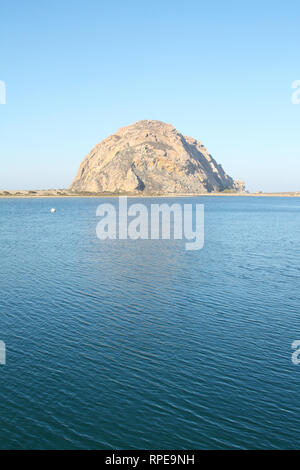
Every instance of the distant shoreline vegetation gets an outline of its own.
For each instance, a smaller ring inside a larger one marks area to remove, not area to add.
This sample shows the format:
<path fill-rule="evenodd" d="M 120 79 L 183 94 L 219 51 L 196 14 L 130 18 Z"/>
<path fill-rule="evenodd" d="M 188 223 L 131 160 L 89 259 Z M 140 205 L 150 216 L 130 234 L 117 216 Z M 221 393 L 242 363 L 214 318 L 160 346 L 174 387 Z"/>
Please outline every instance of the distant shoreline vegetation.
<path fill-rule="evenodd" d="M 108 197 L 116 197 L 125 196 L 137 198 L 152 198 L 165 197 L 172 198 L 181 197 L 220 196 L 229 196 L 250 197 L 254 196 L 259 197 L 300 197 L 300 191 L 294 192 L 282 192 L 272 193 L 254 192 L 256 193 L 245 192 L 241 193 L 232 189 L 226 189 L 221 192 L 192 193 L 186 194 L 177 193 L 163 194 L 149 194 L 145 193 L 141 194 L 133 193 L 116 193 L 104 192 L 100 193 L 96 192 L 78 191 L 72 191 L 65 189 L 50 189 L 48 190 L 0 190 L 0 198 L 50 198 L 57 197 L 55 198 L 72 197 L 97 197 L 101 198 Z"/>

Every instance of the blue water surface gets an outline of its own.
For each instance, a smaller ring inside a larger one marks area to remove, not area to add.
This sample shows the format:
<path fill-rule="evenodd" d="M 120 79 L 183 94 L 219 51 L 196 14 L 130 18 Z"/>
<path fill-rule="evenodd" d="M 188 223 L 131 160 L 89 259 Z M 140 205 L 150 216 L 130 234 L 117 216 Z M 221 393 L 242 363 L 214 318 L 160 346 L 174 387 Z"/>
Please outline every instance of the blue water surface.
<path fill-rule="evenodd" d="M 152 202 L 205 203 L 205 245 L 201 251 L 186 251 L 181 240 L 121 240 L 100 241 L 96 236 L 96 207 L 103 202 L 117 204 L 117 199 L 79 198 L 45 199 L 0 199 L 0 340 L 6 341 L 7 365 L 0 365 L 0 449 L 220 449 L 299 448 L 300 391 L 300 366 L 292 364 L 292 342 L 300 338 L 300 199 L 259 197 L 200 197 L 180 199 L 139 199 L 149 207 Z M 49 213 L 51 206 L 56 208 L 56 214 Z"/>

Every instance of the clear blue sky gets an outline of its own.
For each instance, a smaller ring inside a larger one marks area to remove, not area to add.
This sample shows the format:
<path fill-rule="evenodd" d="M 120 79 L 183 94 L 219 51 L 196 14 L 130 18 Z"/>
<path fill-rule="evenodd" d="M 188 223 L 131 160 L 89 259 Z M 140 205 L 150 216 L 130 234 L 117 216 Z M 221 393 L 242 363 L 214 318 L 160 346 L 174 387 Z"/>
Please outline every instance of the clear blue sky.
<path fill-rule="evenodd" d="M 300 78 L 300 1 L 247 1 L 155 0 L 143 1 L 12 0 L 0 3 L 0 77 L 7 85 L 7 105 L 0 105 L 0 189 L 66 188 L 71 182 L 81 161 L 94 145 L 120 127 L 141 119 L 156 119 L 171 123 L 182 133 L 198 138 L 231 176 L 245 180 L 248 189 L 270 191 L 300 190 L 300 107 L 291 103 L 292 82 Z"/>

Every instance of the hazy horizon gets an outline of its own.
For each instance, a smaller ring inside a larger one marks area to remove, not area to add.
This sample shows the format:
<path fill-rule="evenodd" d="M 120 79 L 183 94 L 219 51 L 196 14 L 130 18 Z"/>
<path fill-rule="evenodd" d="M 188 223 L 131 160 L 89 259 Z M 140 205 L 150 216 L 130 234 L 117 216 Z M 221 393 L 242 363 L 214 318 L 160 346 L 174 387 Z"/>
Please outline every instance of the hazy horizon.
<path fill-rule="evenodd" d="M 233 179 L 245 180 L 247 190 L 270 192 L 299 191 L 300 149 L 299 141 L 300 105 L 292 105 L 292 83 L 300 77 L 298 58 L 300 3 L 290 0 L 280 5 L 267 1 L 262 4 L 256 0 L 249 5 L 234 1 L 224 3 L 219 0 L 211 3 L 188 1 L 183 5 L 177 1 L 153 2 L 149 6 L 135 1 L 124 4 L 118 1 L 108 5 L 95 1 L 39 3 L 30 0 L 24 3 L 14 1 L 2 5 L 1 58 L 0 80 L 6 83 L 6 105 L 0 105 L 0 143 L 1 165 L 0 190 L 67 188 L 71 183 L 82 160 L 96 144 L 119 128 L 143 119 L 155 119 L 172 124 L 183 134 L 199 139 Z"/>

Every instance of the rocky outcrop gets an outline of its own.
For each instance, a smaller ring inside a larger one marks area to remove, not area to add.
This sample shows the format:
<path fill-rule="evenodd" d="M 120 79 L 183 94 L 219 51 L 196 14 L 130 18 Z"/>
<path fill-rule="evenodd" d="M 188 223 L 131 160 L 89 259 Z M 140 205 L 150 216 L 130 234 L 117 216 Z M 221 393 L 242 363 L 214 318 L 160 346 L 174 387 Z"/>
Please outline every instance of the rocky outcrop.
<path fill-rule="evenodd" d="M 83 161 L 75 178 L 70 188 L 72 191 L 81 192 L 137 193 L 150 194 L 189 194 L 224 191 L 224 190 L 243 191 L 244 187 L 243 183 L 234 180 L 224 172 L 223 168 L 212 157 L 202 143 L 190 137 L 186 137 L 179 133 L 173 126 L 159 121 L 143 120 L 121 129 L 98 144 L 94 148 Z"/>

